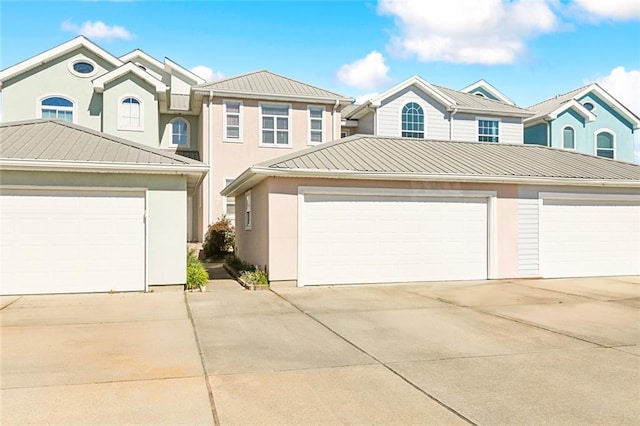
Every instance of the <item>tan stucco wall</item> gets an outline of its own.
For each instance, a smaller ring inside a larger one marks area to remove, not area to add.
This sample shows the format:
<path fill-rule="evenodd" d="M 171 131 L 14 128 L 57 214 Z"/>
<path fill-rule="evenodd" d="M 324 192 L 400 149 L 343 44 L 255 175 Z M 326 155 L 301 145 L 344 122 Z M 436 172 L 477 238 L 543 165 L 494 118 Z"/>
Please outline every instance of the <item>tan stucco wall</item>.
<path fill-rule="evenodd" d="M 253 203 L 253 216 L 255 221 L 268 215 L 268 228 L 259 228 L 259 232 L 244 231 L 238 227 L 238 255 L 251 263 L 264 264 L 264 259 L 268 259 L 269 274 L 272 281 L 280 281 L 297 280 L 298 201 L 298 186 L 335 187 L 415 189 L 436 190 L 497 191 L 496 210 L 496 228 L 497 264 L 496 272 L 499 278 L 517 277 L 517 199 L 518 189 L 516 185 L 498 185 L 431 182 L 365 181 L 359 180 L 325 179 L 269 178 L 252 188 L 252 200 L 258 193 L 262 199 L 268 191 L 268 202 Z M 236 201 L 238 208 L 244 197 L 238 197 Z M 263 243 L 266 238 L 268 244 Z"/>
<path fill-rule="evenodd" d="M 2 171 L 2 186 L 36 186 L 45 188 L 66 187 L 89 188 L 134 188 L 147 190 L 147 237 L 148 285 L 184 284 L 186 280 L 186 178 L 181 176 L 97 173 L 26 172 L 10 171 Z"/>
<path fill-rule="evenodd" d="M 291 147 L 280 147 L 260 146 L 260 103 L 277 103 L 279 102 L 226 98 L 214 98 L 212 104 L 212 119 L 211 133 L 209 137 L 209 110 L 208 97 L 204 97 L 202 113 L 203 126 L 200 130 L 201 139 L 206 143 L 211 140 L 210 148 L 203 149 L 203 163 L 208 161 L 208 149 L 212 150 L 211 170 L 209 176 L 210 184 L 203 185 L 205 210 L 203 220 L 213 222 L 223 214 L 223 197 L 218 194 L 223 188 L 225 178 L 235 178 L 249 167 L 256 164 L 309 147 L 308 106 L 322 106 L 317 104 L 283 102 L 292 107 L 290 127 Z M 225 101 L 242 101 L 242 142 L 227 142 L 223 140 L 225 121 L 223 105 Z M 324 134 L 326 142 L 340 137 L 340 111 L 333 112 L 333 105 L 326 104 L 324 115 Z M 204 223 L 202 229 L 207 229 Z"/>
<path fill-rule="evenodd" d="M 250 230 L 246 229 L 245 222 L 245 200 L 246 193 L 241 196 L 236 198 L 236 233 L 237 255 L 242 259 L 255 265 L 263 266 L 269 266 L 269 215 L 260 213 L 268 211 L 269 200 L 268 187 L 268 183 L 264 181 L 254 187 L 251 191 L 252 215 L 252 222 Z"/>

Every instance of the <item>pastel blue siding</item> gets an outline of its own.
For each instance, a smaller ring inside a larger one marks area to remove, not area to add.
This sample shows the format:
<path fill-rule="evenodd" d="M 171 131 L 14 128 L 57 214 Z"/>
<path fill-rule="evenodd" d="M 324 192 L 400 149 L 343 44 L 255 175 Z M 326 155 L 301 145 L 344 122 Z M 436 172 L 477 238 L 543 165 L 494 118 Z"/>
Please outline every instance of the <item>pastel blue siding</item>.
<path fill-rule="evenodd" d="M 475 94 L 479 93 L 485 96 L 486 98 L 498 101 L 502 101 L 496 97 L 488 91 L 481 87 L 477 87 L 477 88 L 470 92 L 468 93 Z"/>
<path fill-rule="evenodd" d="M 547 126 L 544 122 L 536 125 L 524 129 L 524 144 L 533 144 L 547 146 Z"/>

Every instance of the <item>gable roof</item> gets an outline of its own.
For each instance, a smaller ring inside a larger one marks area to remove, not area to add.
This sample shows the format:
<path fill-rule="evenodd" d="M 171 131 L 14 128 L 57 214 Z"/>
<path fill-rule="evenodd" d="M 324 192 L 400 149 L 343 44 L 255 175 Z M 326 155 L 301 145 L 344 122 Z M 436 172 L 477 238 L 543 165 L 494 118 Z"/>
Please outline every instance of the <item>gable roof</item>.
<path fill-rule="evenodd" d="M 358 135 L 323 144 L 256 165 L 248 169 L 226 188 L 221 193 L 226 196 L 239 195 L 267 176 L 344 178 L 378 180 L 415 180 L 558 185 L 585 185 L 640 187 L 640 166 L 574 152 L 535 145 L 475 142 L 440 141 Z"/>
<path fill-rule="evenodd" d="M 492 85 L 482 79 L 460 90 L 462 92 L 466 93 L 470 93 L 477 89 L 483 89 L 491 94 L 501 101 L 515 106 L 515 102 L 513 101 Z"/>
<path fill-rule="evenodd" d="M 105 85 L 128 73 L 132 73 L 145 81 L 155 88 L 157 93 L 165 93 L 168 88 L 164 83 L 153 76 L 150 73 L 143 70 L 138 66 L 131 62 L 127 62 L 127 63 L 115 69 L 96 78 L 92 81 L 94 89 L 99 93 L 104 92 Z"/>
<path fill-rule="evenodd" d="M 196 187 L 206 174 L 209 167 L 198 161 L 153 148 L 62 121 L 37 119 L 33 120 L 0 124 L 0 170 L 50 170 L 92 172 L 142 172 L 156 174 L 185 174 L 188 178 L 188 183 L 191 188 Z"/>
<path fill-rule="evenodd" d="M 572 108 L 581 115 L 588 117 L 589 122 L 595 120 L 595 115 L 578 102 L 584 96 L 592 92 L 629 121 L 635 130 L 640 128 L 640 118 L 607 92 L 597 83 L 594 83 L 578 88 L 564 94 L 559 95 L 529 107 L 535 114 L 525 120 L 525 124 L 531 124 L 546 119 L 554 119 L 562 112 L 568 109 Z"/>
<path fill-rule="evenodd" d="M 333 92 L 264 70 L 262 70 L 198 86 L 193 90 L 204 92 L 211 92 L 215 95 L 222 96 L 234 96 L 239 98 L 284 100 L 305 101 L 313 100 L 325 102 L 339 102 L 343 104 L 350 104 L 354 99 Z"/>
<path fill-rule="evenodd" d="M 413 76 L 365 103 L 350 111 L 346 119 L 358 119 L 365 115 L 370 107 L 376 108 L 382 105 L 383 101 L 392 96 L 412 86 L 416 87 L 430 96 L 442 105 L 449 111 L 466 112 L 474 114 L 482 113 L 506 116 L 523 117 L 530 117 L 533 113 L 526 109 L 505 103 L 435 85 L 428 82 L 418 76 Z"/>
<path fill-rule="evenodd" d="M 83 47 L 99 56 L 116 67 L 121 66 L 123 62 L 95 44 L 83 36 L 78 36 L 73 39 L 12 66 L 0 71 L 0 88 L 4 81 L 47 62 L 51 61 L 67 53 Z"/>
<path fill-rule="evenodd" d="M 196 84 L 202 84 L 206 83 L 206 80 L 200 77 L 194 73 L 178 64 L 165 56 L 164 61 L 164 69 L 171 74 L 173 74 L 173 71 L 177 71 L 177 73 L 191 80 Z"/>

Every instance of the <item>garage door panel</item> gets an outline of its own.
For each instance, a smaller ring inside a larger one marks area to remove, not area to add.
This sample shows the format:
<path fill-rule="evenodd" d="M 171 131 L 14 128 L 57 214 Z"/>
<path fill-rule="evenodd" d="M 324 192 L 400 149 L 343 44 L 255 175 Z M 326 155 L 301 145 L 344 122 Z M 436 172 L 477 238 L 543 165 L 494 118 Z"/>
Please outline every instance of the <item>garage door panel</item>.
<path fill-rule="evenodd" d="M 0 254 L 2 269 L 2 294 L 25 294 L 71 292 L 87 292 L 145 290 L 145 228 L 143 219 L 145 202 L 143 193 L 104 191 L 13 191 L 3 190 L 0 220 L 2 236 L 2 250 Z"/>
<path fill-rule="evenodd" d="M 487 277 L 487 200 L 471 198 L 454 200 L 450 198 L 335 195 L 322 195 L 306 194 L 301 220 L 301 276 L 303 285 L 470 279 L 482 279 Z"/>
<path fill-rule="evenodd" d="M 596 200 L 553 200 L 545 199 L 542 206 L 540 232 L 541 274 L 545 277 L 575 277 L 586 276 L 631 275 L 640 274 L 640 202 Z"/>

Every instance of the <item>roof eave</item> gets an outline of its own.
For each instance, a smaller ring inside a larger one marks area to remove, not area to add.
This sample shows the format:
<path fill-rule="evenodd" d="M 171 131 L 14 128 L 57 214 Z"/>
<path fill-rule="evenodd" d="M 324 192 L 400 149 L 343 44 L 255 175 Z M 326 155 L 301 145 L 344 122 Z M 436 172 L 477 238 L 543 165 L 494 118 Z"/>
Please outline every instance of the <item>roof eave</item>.
<path fill-rule="evenodd" d="M 516 176 L 484 175 L 466 175 L 450 174 L 440 175 L 436 174 L 402 173 L 369 172 L 303 169 L 280 169 L 254 166 L 248 169 L 231 184 L 220 193 L 224 196 L 236 196 L 245 192 L 259 182 L 268 177 L 315 178 L 374 180 L 413 181 L 427 181 L 450 182 L 505 184 L 513 184 L 565 186 L 574 186 L 640 188 L 640 181 L 632 180 L 618 180 L 548 177 Z"/>
<path fill-rule="evenodd" d="M 458 112 L 475 114 L 476 115 L 480 114 L 496 116 L 504 116 L 522 118 L 527 118 L 536 114 L 532 112 L 520 111 L 513 111 L 493 110 L 482 108 L 471 108 L 465 107 L 453 106 L 446 109 L 449 111 L 455 110 Z"/>

